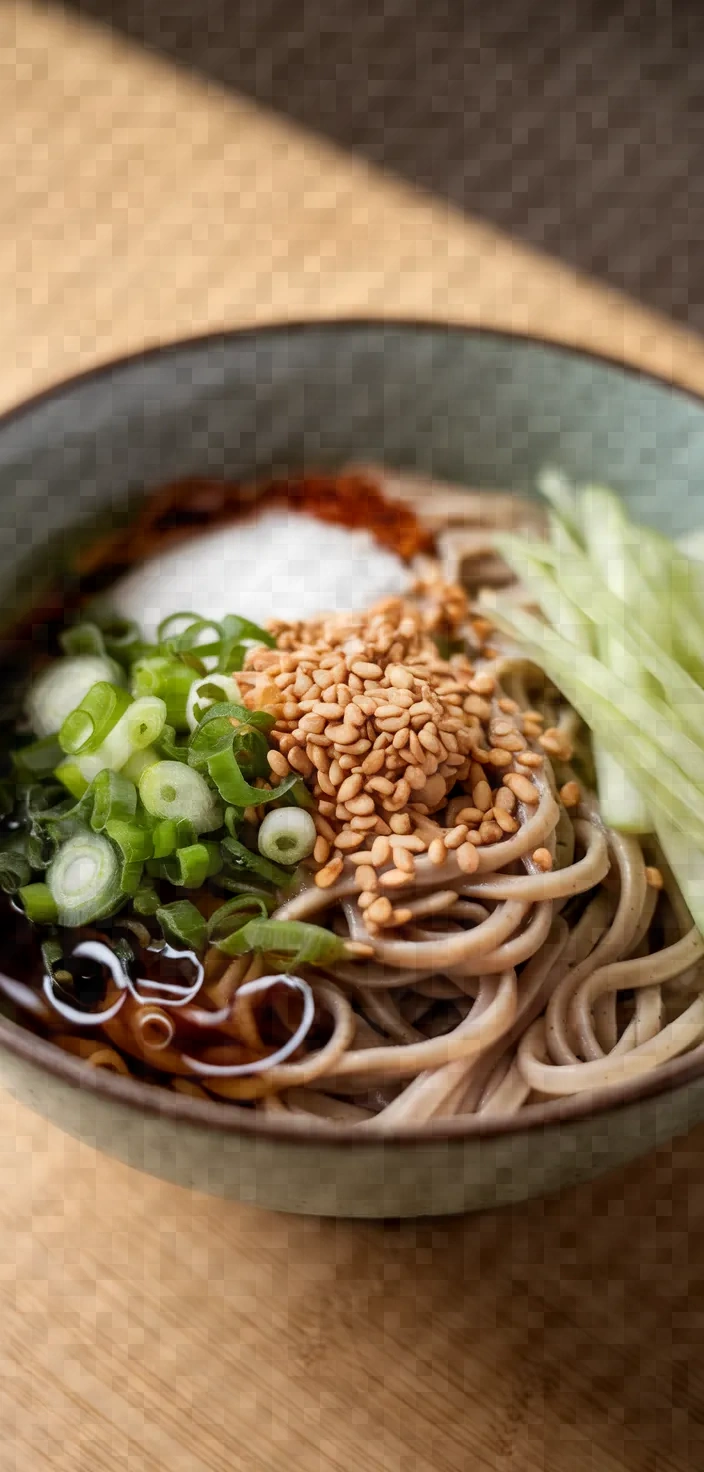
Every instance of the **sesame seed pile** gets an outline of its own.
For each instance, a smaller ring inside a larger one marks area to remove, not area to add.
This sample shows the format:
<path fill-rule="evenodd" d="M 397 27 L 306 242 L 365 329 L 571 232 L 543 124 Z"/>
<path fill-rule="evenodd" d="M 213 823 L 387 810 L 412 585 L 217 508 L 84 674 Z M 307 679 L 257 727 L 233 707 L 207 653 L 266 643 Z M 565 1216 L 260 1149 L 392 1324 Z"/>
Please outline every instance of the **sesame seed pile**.
<path fill-rule="evenodd" d="M 566 761 L 570 754 L 563 732 L 543 729 L 543 717 L 505 698 L 489 670 L 477 670 L 464 652 L 442 658 L 432 635 L 440 622 L 445 631 L 458 630 L 468 618 L 465 594 L 453 585 L 428 604 L 389 597 L 362 614 L 339 614 L 299 623 L 271 623 L 276 649 L 251 649 L 239 678 L 248 707 L 268 709 L 276 718 L 268 759 L 274 783 L 294 771 L 303 779 L 313 796 L 317 840 L 311 862 L 318 887 L 329 888 L 340 877 L 346 859 L 355 866 L 360 905 L 370 931 L 407 922 L 411 913 L 393 902 L 413 880 L 417 855 L 426 854 L 440 872 L 450 850 L 466 874 L 477 871 L 479 846 L 500 842 L 519 829 L 519 808 L 531 810 L 540 797 L 530 775 L 544 760 L 531 741 Z M 548 850 L 536 850 L 535 863 L 548 869 L 552 861 Z"/>

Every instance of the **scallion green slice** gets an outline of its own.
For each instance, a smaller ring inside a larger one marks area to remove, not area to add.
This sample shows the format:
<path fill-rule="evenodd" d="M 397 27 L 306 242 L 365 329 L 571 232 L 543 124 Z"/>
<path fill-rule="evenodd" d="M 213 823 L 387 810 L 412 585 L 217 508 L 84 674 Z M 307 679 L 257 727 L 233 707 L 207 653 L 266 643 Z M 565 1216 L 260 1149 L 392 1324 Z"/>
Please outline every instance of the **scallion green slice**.
<path fill-rule="evenodd" d="M 211 673 L 198 678 L 191 683 L 187 698 L 185 715 L 189 731 L 194 732 L 208 709 L 218 702 L 222 703 L 224 697 L 226 702 L 241 704 L 241 694 L 236 681 L 232 676 L 218 673 Z"/>
<path fill-rule="evenodd" d="M 120 865 L 116 851 L 110 841 L 101 834 L 85 831 L 68 840 L 58 851 L 47 871 L 46 881 L 56 905 L 59 923 L 68 927 L 76 927 L 110 915 L 118 908 L 124 898 L 120 883 Z"/>
<path fill-rule="evenodd" d="M 51 735 L 17 749 L 11 753 L 11 757 L 16 781 L 24 783 L 40 780 L 51 775 L 62 758 L 63 754 L 56 735 Z"/>
<path fill-rule="evenodd" d="M 51 663 L 37 677 L 31 686 L 26 705 L 28 718 L 32 729 L 38 737 L 46 737 L 59 732 L 67 716 L 78 707 L 93 685 L 100 682 L 119 684 L 123 677 L 119 668 L 110 658 L 87 654 L 80 654 L 61 658 Z"/>
<path fill-rule="evenodd" d="M 167 858 L 181 848 L 189 847 L 196 842 L 197 835 L 193 826 L 187 819 L 163 819 L 156 824 L 152 830 L 153 858 L 158 859 Z"/>
<path fill-rule="evenodd" d="M 64 720 L 59 733 L 59 741 L 64 753 L 70 756 L 95 753 L 113 729 L 130 703 L 130 695 L 122 687 L 100 680 L 92 686 L 80 703 Z"/>
<path fill-rule="evenodd" d="M 207 934 L 206 922 L 196 907 L 189 900 L 179 900 L 156 909 L 156 917 L 166 941 L 175 948 L 200 953 L 205 949 Z"/>
<path fill-rule="evenodd" d="M 302 808 L 289 807 L 269 812 L 264 818 L 258 831 L 258 845 L 260 853 L 266 858 L 285 864 L 298 864 L 312 853 L 317 837 L 315 824 L 309 812 Z"/>
<path fill-rule="evenodd" d="M 184 731 L 190 727 L 187 718 L 187 704 L 193 682 L 193 669 L 179 659 L 156 654 L 138 659 L 131 667 L 131 688 L 135 696 L 151 695 L 160 697 L 166 704 L 166 721 L 177 730 Z"/>
<path fill-rule="evenodd" d="M 46 883 L 38 882 L 21 887 L 18 892 L 18 896 L 27 917 L 33 924 L 50 924 L 55 923 L 58 917 L 58 911 L 56 903 L 49 887 Z"/>
<path fill-rule="evenodd" d="M 198 834 L 211 831 L 221 826 L 223 819 L 222 809 L 205 778 L 191 767 L 174 761 L 162 761 L 149 766 L 141 777 L 139 786 L 140 796 L 147 811 L 156 817 L 164 819 L 188 819 Z"/>
<path fill-rule="evenodd" d="M 225 856 L 238 871 L 247 870 L 258 875 L 268 883 L 281 890 L 288 890 L 293 882 L 291 873 L 250 850 L 236 837 L 232 836 L 223 840 L 221 847 Z"/>
<path fill-rule="evenodd" d="M 218 874 L 223 866 L 223 859 L 218 844 L 210 842 L 199 842 L 186 847 L 178 849 L 175 854 L 163 861 L 160 866 L 163 877 L 176 886 L 194 889 L 200 888 L 208 878 Z"/>
<path fill-rule="evenodd" d="M 225 949 L 228 955 L 234 956 L 253 951 L 286 957 L 293 957 L 293 964 L 328 964 L 346 956 L 345 942 L 331 932 L 321 927 L 303 922 L 289 922 L 264 919 L 254 919 L 228 937 L 225 943 L 215 942 L 219 949 Z"/>

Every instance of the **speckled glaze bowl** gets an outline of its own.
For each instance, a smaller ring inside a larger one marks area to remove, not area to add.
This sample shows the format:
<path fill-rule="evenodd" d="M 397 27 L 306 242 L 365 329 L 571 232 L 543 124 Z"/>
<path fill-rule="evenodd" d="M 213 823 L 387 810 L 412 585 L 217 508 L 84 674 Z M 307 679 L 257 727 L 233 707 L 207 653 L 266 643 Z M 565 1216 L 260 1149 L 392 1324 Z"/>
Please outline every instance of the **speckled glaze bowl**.
<path fill-rule="evenodd" d="M 701 521 L 704 474 L 704 403 L 676 387 L 598 357 L 511 335 L 426 324 L 358 322 L 292 325 L 222 334 L 170 346 L 107 366 L 38 397 L 0 420 L 0 611 L 4 616 L 40 596 L 48 567 L 93 523 L 121 516 L 146 488 L 188 473 L 243 475 L 364 459 L 429 472 L 457 482 L 528 492 L 541 465 L 558 464 L 577 479 L 603 480 L 619 489 L 638 513 L 674 535 Z M 6 1007 L 0 1014 L 0 1082 L 13 1096 L 81 1139 L 139 1168 L 184 1185 L 276 1209 L 329 1215 L 375 1217 L 453 1213 L 511 1202 L 577 1182 L 640 1155 L 704 1119 L 704 1049 L 621 1087 L 523 1110 L 519 1119 L 471 1119 L 440 1122 L 384 1139 L 364 1138 L 348 1128 L 334 1133 L 314 1121 L 289 1123 L 155 1089 L 116 1075 L 94 1071 L 19 1026 Z"/>

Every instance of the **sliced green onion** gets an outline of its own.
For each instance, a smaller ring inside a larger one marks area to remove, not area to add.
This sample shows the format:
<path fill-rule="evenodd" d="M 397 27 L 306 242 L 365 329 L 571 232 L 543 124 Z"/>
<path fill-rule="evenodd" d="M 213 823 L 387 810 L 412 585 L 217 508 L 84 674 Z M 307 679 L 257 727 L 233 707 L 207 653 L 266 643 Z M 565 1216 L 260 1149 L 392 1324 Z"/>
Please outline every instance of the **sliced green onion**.
<path fill-rule="evenodd" d="M 186 704 L 185 716 L 189 731 L 194 732 L 206 711 L 218 702 L 222 703 L 223 695 L 226 702 L 241 704 L 241 692 L 234 678 L 229 675 L 213 673 L 200 677 L 191 683 Z"/>
<path fill-rule="evenodd" d="M 57 905 L 47 883 L 34 883 L 22 887 L 18 892 L 18 897 L 23 906 L 26 916 L 33 924 L 48 924 L 55 923 L 58 917 Z"/>
<path fill-rule="evenodd" d="M 207 761 L 208 772 L 224 801 L 233 806 L 242 808 L 268 803 L 284 796 L 298 780 L 296 774 L 289 774 L 275 789 L 259 788 L 254 786 L 246 781 L 231 746 L 225 750 L 216 751 Z"/>
<path fill-rule="evenodd" d="M 331 932 L 315 925 L 303 922 L 289 922 L 255 918 L 233 934 L 223 943 L 216 942 L 219 949 L 226 949 L 228 955 L 235 956 L 253 951 L 293 958 L 294 965 L 307 963 L 324 965 L 343 958 L 346 954 L 345 942 Z"/>
<path fill-rule="evenodd" d="M 99 682 L 120 683 L 122 678 L 121 670 L 110 658 L 84 654 L 64 657 L 54 661 L 38 675 L 30 688 L 26 706 L 29 723 L 38 737 L 45 737 L 59 732 L 67 716 L 78 707 L 93 685 Z"/>
<path fill-rule="evenodd" d="M 317 837 L 315 824 L 309 812 L 301 808 L 289 807 L 270 812 L 264 818 L 259 829 L 258 838 L 259 851 L 265 858 L 285 864 L 298 864 L 312 853 Z"/>
<path fill-rule="evenodd" d="M 233 723 L 233 730 L 236 723 L 267 733 L 271 730 L 276 723 L 275 717 L 264 711 L 251 711 L 237 702 L 228 701 L 217 703 L 210 707 L 203 716 L 199 724 L 200 731 L 214 721 L 226 717 Z"/>
<path fill-rule="evenodd" d="M 65 761 L 55 768 L 54 774 L 57 778 L 73 797 L 80 799 L 88 790 L 90 784 L 74 761 Z"/>
<path fill-rule="evenodd" d="M 145 696 L 137 699 L 129 706 L 125 713 L 125 721 L 130 744 L 133 750 L 138 751 L 148 749 L 160 736 L 166 723 L 167 715 L 166 701 L 156 696 Z"/>
<path fill-rule="evenodd" d="M 197 834 L 214 830 L 221 826 L 223 819 L 222 809 L 205 779 L 193 768 L 174 761 L 162 761 L 148 767 L 141 777 L 139 786 L 140 796 L 148 812 L 157 818 L 189 819 Z"/>
<path fill-rule="evenodd" d="M 93 808 L 90 822 L 94 831 L 102 831 L 110 821 L 128 820 L 134 817 L 137 805 L 137 791 L 135 785 L 122 775 L 106 769 L 95 778 L 92 785 Z"/>
<path fill-rule="evenodd" d="M 275 639 L 265 630 L 248 620 L 235 615 L 226 615 L 221 624 L 221 641 L 218 657 L 220 670 L 228 672 L 242 669 L 248 646 L 260 644 L 270 648 L 275 648 Z"/>
<path fill-rule="evenodd" d="M 86 831 L 71 838 L 59 849 L 47 872 L 46 881 L 56 905 L 59 923 L 69 927 L 77 927 L 112 914 L 123 901 L 124 896 L 120 886 L 120 866 L 116 851 L 108 839 L 102 835 Z"/>
<path fill-rule="evenodd" d="M 238 870 L 248 870 L 258 875 L 268 883 L 273 885 L 278 889 L 285 890 L 289 888 L 292 882 L 292 875 L 259 854 L 255 854 L 235 837 L 228 837 L 220 844 L 224 854 Z"/>
<path fill-rule="evenodd" d="M 211 842 L 199 842 L 181 849 L 161 863 L 161 872 L 168 881 L 176 886 L 196 889 L 202 887 L 207 879 L 219 873 L 223 866 L 223 859 L 218 844 Z"/>
<path fill-rule="evenodd" d="M 63 751 L 70 756 L 95 753 L 113 729 L 130 703 L 130 696 L 122 687 L 100 680 L 92 686 L 81 702 L 64 720 L 59 733 L 59 741 Z"/>
<path fill-rule="evenodd" d="M 105 830 L 108 836 L 119 850 L 122 862 L 120 884 L 123 893 L 135 893 L 139 885 L 144 863 L 153 856 L 152 834 L 135 819 L 113 819 L 108 822 Z"/>
<path fill-rule="evenodd" d="M 131 688 L 135 696 L 151 695 L 160 697 L 166 704 L 166 721 L 177 730 L 188 730 L 187 705 L 193 681 L 193 670 L 180 660 L 155 654 L 136 660 L 131 669 Z"/>
<path fill-rule="evenodd" d="M 188 744 L 178 742 L 174 728 L 167 723 L 164 727 L 156 745 L 157 759 L 163 759 L 188 763 Z"/>
<path fill-rule="evenodd" d="M 11 757 L 15 775 L 18 782 L 29 782 L 42 779 L 51 775 L 62 758 L 63 754 L 56 735 L 51 735 L 11 752 Z"/>
<path fill-rule="evenodd" d="M 143 773 L 147 768 L 160 760 L 160 753 L 157 747 L 148 746 L 143 749 L 134 751 L 128 758 L 121 770 L 121 775 L 127 778 L 133 783 L 138 786 Z"/>
<path fill-rule="evenodd" d="M 229 939 L 253 918 L 268 918 L 270 905 L 274 902 L 252 895 L 239 895 L 234 899 L 225 903 L 213 914 L 208 922 L 207 931 L 209 941 L 227 954 Z"/>
<path fill-rule="evenodd" d="M 32 866 L 28 849 L 27 835 L 19 835 L 8 841 L 0 850 L 0 890 L 7 894 L 14 894 L 21 888 L 29 885 L 32 873 Z"/>
<path fill-rule="evenodd" d="M 163 819 L 156 824 L 152 830 L 151 835 L 153 847 L 153 858 L 162 859 L 168 857 L 178 849 L 188 847 L 195 843 L 197 835 L 193 826 L 188 820 Z"/>
<path fill-rule="evenodd" d="M 86 655 L 97 656 L 101 658 L 105 656 L 106 648 L 103 634 L 98 625 L 90 621 L 86 621 L 65 630 L 59 635 L 59 642 L 64 653 L 68 655 Z"/>
<path fill-rule="evenodd" d="M 102 611 L 95 609 L 94 616 L 99 622 L 97 626 L 101 634 L 106 652 L 123 666 L 131 664 L 149 647 L 145 645 L 139 625 L 132 619 L 124 618 L 110 610 Z"/>
<path fill-rule="evenodd" d="M 264 760 L 267 747 L 261 730 L 257 730 L 251 722 L 242 722 L 243 729 L 233 728 L 231 716 L 214 716 L 218 708 L 215 704 L 201 721 L 191 740 L 189 748 L 189 762 L 193 767 L 207 768 L 210 777 L 225 801 L 235 807 L 255 806 L 282 798 L 300 780 L 296 774 L 290 774 L 277 788 L 257 788 L 247 781 L 243 774 L 235 753 L 235 745 L 249 740 L 262 757 L 260 771 L 264 771 Z"/>
<path fill-rule="evenodd" d="M 132 908 L 140 916 L 151 916 L 156 914 L 161 905 L 161 900 L 154 886 L 148 883 L 141 883 L 132 898 Z"/>
<path fill-rule="evenodd" d="M 189 900 L 178 900 L 156 909 L 156 917 L 167 943 L 178 949 L 188 950 L 199 953 L 205 949 L 207 934 L 205 920 L 196 907 Z"/>

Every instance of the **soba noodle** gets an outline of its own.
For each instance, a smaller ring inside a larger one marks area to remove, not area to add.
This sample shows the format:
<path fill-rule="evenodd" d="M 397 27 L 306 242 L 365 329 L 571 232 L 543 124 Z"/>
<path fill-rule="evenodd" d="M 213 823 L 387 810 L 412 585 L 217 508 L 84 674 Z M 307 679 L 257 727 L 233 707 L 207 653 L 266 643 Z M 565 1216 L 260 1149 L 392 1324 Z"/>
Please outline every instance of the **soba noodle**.
<path fill-rule="evenodd" d="M 97 1014 L 69 1005 L 48 975 L 42 990 L 23 981 L 1 978 L 0 988 L 18 1015 L 89 1066 L 137 1076 L 191 1097 L 216 1099 L 283 1117 L 303 1116 L 364 1130 L 389 1130 L 453 1116 L 512 1115 L 533 1103 L 621 1083 L 651 1071 L 704 1041 L 704 944 L 662 859 L 650 843 L 606 829 L 572 747 L 585 737 L 576 718 L 535 668 L 497 647 L 472 654 L 484 684 L 470 700 L 489 713 L 466 718 L 473 742 L 457 755 L 455 678 L 463 701 L 474 669 L 436 661 L 406 632 L 403 648 L 391 633 L 391 668 L 428 671 L 422 700 L 449 736 L 441 750 L 445 773 L 433 802 L 426 770 L 426 790 L 407 791 L 401 810 L 413 820 L 391 826 L 388 796 L 377 831 L 391 835 L 370 896 L 360 889 L 360 876 L 376 862 L 367 849 L 330 847 L 336 832 L 323 810 L 351 770 L 351 758 L 331 785 L 328 757 L 298 766 L 318 796 L 317 831 L 323 858 L 302 871 L 298 892 L 280 897 L 270 920 L 318 925 L 347 944 L 345 958 L 283 971 L 261 953 L 228 957 L 213 943 L 189 975 L 136 980 L 113 955 L 107 995 Z M 333 720 L 343 676 L 313 631 L 279 625 L 278 648 L 288 652 L 288 666 L 269 656 L 244 667 L 259 698 L 293 688 L 296 645 L 331 678 L 324 718 Z M 146 957 L 155 938 L 146 920 L 120 919 L 95 929 L 76 951 L 100 960 L 117 935 L 129 932 Z M 389 741 L 378 750 L 402 753 L 391 732 L 410 705 L 401 676 L 386 692 Z M 369 803 L 349 797 L 349 834 L 375 833 Z M 495 771 L 480 748 L 487 730 L 497 737 Z M 553 756 L 540 740 L 545 717 L 555 729 Z M 482 582 L 481 537 L 473 546 L 473 577 Z M 466 776 L 480 758 L 485 762 L 482 790 Z M 369 727 L 372 696 L 359 714 L 359 730 Z M 395 864 L 396 888 L 376 888 Z M 477 498 L 472 498 L 474 532 L 481 532 Z M 306 675 L 299 690 L 325 692 Z M 373 791 L 384 796 L 394 785 L 382 778 Z M 323 865 L 332 865 L 330 882 L 317 882 Z M 337 751 L 355 750 L 353 731 Z M 437 726 L 426 735 L 429 751 L 438 740 Z M 485 805 L 462 823 L 478 796 Z M 338 643 L 358 637 L 342 628 Z M 457 795 L 452 771 L 463 773 Z"/>

